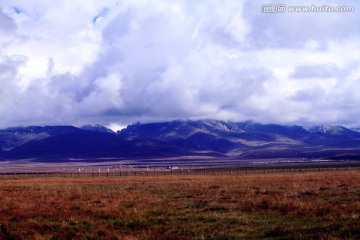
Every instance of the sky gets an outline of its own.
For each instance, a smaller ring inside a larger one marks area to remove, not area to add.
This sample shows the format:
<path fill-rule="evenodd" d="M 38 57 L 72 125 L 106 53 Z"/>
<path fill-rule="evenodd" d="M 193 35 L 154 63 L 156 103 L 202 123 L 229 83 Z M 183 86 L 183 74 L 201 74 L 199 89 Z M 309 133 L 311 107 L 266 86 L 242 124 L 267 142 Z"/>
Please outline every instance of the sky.
<path fill-rule="evenodd" d="M 18 0 L 1 0 L 0 5 L 0 128 L 34 125 L 72 125 L 99 124 L 109 126 L 114 129 L 136 122 L 169 121 L 179 119 L 216 119 L 230 121 L 240 121 L 251 120 L 264 123 L 311 125 L 330 124 L 360 127 L 360 1 L 318 1 L 206 0 L 127 0 L 28 1 Z M 289 10 L 293 6 L 306 7 L 352 7 L 353 11 L 345 12 L 314 11 L 310 12 Z"/>

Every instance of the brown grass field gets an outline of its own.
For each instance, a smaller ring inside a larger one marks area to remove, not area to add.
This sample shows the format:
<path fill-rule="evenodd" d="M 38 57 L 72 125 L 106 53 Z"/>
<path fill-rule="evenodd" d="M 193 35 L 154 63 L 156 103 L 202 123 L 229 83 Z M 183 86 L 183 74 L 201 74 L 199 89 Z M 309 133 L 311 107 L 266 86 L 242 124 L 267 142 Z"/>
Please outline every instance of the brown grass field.
<path fill-rule="evenodd" d="M 0 239 L 215 239 L 360 239 L 360 171 L 343 172 L 284 173 L 213 176 L 144 176 L 77 178 L 44 178 L 0 179 Z"/>

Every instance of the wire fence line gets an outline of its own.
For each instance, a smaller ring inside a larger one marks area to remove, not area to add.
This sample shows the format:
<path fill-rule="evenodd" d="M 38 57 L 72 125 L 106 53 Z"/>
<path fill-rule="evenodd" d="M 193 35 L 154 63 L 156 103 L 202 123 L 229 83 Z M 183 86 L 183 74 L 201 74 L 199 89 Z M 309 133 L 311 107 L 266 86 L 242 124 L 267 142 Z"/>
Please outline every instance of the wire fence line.
<path fill-rule="evenodd" d="M 236 168 L 205 168 L 201 169 L 181 168 L 177 169 L 141 168 L 100 168 L 58 169 L 35 170 L 17 171 L 4 171 L 0 172 L 0 179 L 19 178 L 48 178 L 52 177 L 67 178 L 84 178 L 107 177 L 119 177 L 142 176 L 176 176 L 187 175 L 191 176 L 200 175 L 218 176 L 229 175 L 263 174 L 290 173 L 299 173 L 322 172 L 341 172 L 360 171 L 360 167 L 346 166 L 340 167 L 319 167 L 297 168 Z"/>

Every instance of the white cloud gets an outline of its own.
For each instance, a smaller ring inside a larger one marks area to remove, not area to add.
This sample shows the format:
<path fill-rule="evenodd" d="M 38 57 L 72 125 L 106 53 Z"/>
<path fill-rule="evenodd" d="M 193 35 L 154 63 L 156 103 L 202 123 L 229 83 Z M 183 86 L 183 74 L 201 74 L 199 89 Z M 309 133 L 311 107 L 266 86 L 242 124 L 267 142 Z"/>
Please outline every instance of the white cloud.
<path fill-rule="evenodd" d="M 356 2 L 351 2 L 355 7 L 355 13 L 297 13 L 271 14 L 261 13 L 261 6 L 269 2 L 239 1 L 166 1 L 158 0 L 121 2 L 117 1 L 94 1 L 56 2 L 43 0 L 30 3 L 22 1 L 5 1 L 0 4 L 0 60 L 0 109 L 1 117 L 0 126 L 39 124 L 74 124 L 97 123 L 113 126 L 139 121 L 151 121 L 196 118 L 218 118 L 228 120 L 252 120 L 265 122 L 298 123 L 334 123 L 359 124 L 355 105 L 359 105 L 360 97 L 357 91 L 360 79 L 359 69 L 360 61 L 360 31 L 356 24 L 360 19 L 359 15 L 360 5 Z M 314 4 L 309 1 L 293 1 L 294 5 Z M 343 1 L 332 1 L 331 4 L 344 5 Z"/>
<path fill-rule="evenodd" d="M 8 34 L 12 32 L 16 29 L 16 25 L 13 19 L 5 13 L 4 13 L 2 8 L 0 8 L 0 34 L 3 35 Z"/>

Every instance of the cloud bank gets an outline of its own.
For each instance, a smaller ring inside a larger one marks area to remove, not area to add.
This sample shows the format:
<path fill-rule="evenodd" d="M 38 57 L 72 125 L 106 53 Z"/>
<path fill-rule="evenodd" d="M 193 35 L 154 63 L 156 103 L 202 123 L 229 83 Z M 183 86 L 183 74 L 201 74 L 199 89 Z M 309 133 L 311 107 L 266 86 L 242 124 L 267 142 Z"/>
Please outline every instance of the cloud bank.
<path fill-rule="evenodd" d="M 138 121 L 160 121 L 178 119 L 201 119 L 208 118 L 238 121 L 250 119 L 257 121 L 293 124 L 319 124 L 326 123 L 359 126 L 360 80 L 360 29 L 357 25 L 360 20 L 360 4 L 356 1 L 291 1 L 291 5 L 309 5 L 354 6 L 354 12 L 343 13 L 307 12 L 262 13 L 261 8 L 270 1 L 169 1 L 165 0 L 133 1 L 82 1 L 57 3 L 45 0 L 40 2 L 7 1 L 0 3 L 0 127 L 37 124 L 41 125 L 68 124 L 77 125 L 98 123 L 113 126 L 127 124 Z"/>

